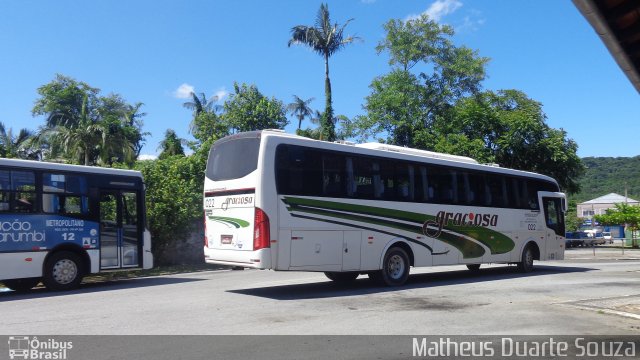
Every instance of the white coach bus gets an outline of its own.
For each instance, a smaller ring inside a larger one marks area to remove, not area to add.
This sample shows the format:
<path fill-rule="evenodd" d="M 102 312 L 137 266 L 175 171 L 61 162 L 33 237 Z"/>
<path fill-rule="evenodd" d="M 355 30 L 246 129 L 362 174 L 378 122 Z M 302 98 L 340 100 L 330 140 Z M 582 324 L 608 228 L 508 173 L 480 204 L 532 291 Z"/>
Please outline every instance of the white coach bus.
<path fill-rule="evenodd" d="M 538 174 L 479 164 L 474 159 L 376 143 L 359 144 L 335 143 L 314 140 L 273 130 L 238 133 L 217 141 L 210 150 L 204 186 L 205 238 L 204 252 L 206 261 L 211 263 L 262 269 L 324 272 L 329 279 L 339 282 L 349 282 L 362 273 L 389 286 L 402 284 L 407 280 L 410 267 L 463 264 L 475 271 L 484 263 L 517 264 L 523 273 L 533 270 L 533 260 L 559 260 L 564 258 L 564 228 L 565 196 L 554 179 Z"/>

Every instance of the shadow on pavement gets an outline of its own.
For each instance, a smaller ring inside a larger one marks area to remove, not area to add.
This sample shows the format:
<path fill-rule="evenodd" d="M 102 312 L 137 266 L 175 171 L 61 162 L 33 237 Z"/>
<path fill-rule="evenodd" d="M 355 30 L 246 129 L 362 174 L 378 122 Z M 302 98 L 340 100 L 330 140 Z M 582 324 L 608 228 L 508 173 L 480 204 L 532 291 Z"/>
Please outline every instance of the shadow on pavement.
<path fill-rule="evenodd" d="M 196 281 L 201 281 L 204 279 L 188 278 L 158 277 L 152 277 L 148 278 L 139 278 L 115 280 L 91 283 L 82 283 L 78 289 L 67 291 L 48 291 L 42 286 L 26 292 L 6 291 L 0 292 L 0 302 L 28 299 L 46 298 L 50 297 L 74 295 L 107 291 L 146 287 L 167 285 L 191 282 Z"/>
<path fill-rule="evenodd" d="M 361 275 L 357 280 L 352 283 L 344 285 L 335 283 L 331 281 L 301 284 L 234 290 L 229 290 L 228 292 L 246 295 L 262 297 L 278 300 L 296 300 L 354 296 L 390 292 L 409 289 L 427 288 L 444 286 L 515 279 L 522 278 L 526 280 L 533 279 L 539 276 L 556 274 L 593 271 L 598 269 L 581 267 L 565 267 L 536 265 L 535 271 L 527 274 L 519 273 L 515 267 L 510 266 L 482 269 L 476 272 L 466 270 L 416 274 L 410 275 L 405 285 L 397 287 L 388 287 L 376 284 L 366 277 Z"/>

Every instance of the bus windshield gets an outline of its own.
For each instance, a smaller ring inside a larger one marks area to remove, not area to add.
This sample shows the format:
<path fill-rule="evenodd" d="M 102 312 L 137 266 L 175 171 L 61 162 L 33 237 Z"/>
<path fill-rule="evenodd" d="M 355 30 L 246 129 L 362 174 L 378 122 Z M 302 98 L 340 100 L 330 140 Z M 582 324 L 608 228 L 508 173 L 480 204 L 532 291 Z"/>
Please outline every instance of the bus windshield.
<path fill-rule="evenodd" d="M 208 178 L 216 181 L 220 181 L 240 178 L 245 176 L 257 169 L 260 141 L 260 137 L 246 137 L 242 138 L 234 138 L 227 140 L 220 141 L 213 145 L 210 151 L 207 166 L 206 174 Z"/>

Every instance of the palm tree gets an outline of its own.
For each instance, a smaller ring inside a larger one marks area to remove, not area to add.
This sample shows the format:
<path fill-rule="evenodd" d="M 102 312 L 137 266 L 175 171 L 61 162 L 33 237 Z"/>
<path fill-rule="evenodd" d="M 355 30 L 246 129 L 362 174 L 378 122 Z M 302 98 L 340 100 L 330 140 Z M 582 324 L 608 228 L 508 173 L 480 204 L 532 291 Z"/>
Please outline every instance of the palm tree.
<path fill-rule="evenodd" d="M 331 84 L 329 74 L 329 58 L 335 53 L 340 50 L 346 45 L 360 38 L 351 36 L 344 37 L 344 28 L 354 19 L 349 19 L 341 27 L 336 23 L 332 25 L 327 4 L 322 3 L 317 14 L 314 26 L 299 25 L 295 26 L 291 29 L 291 38 L 288 43 L 289 48 L 293 44 L 300 44 L 308 46 L 324 58 L 325 66 L 325 95 L 326 99 L 324 116 L 321 124 L 324 140 L 332 141 L 335 140 L 335 131 L 333 119 Z"/>
<path fill-rule="evenodd" d="M 193 134 L 198 131 L 197 127 L 196 118 L 202 113 L 216 113 L 222 108 L 220 105 L 216 105 L 216 103 L 219 99 L 219 97 L 215 95 L 208 99 L 204 93 L 200 93 L 199 97 L 193 92 L 191 92 L 192 101 L 188 101 L 182 104 L 184 107 L 193 111 L 193 118 L 189 126 L 189 132 Z"/>
<path fill-rule="evenodd" d="M 185 155 L 183 147 L 186 143 L 186 140 L 178 137 L 175 131 L 171 129 L 167 129 L 165 133 L 165 137 L 160 143 L 158 149 L 162 149 L 162 151 L 158 158 L 163 159 L 175 155 Z"/>
<path fill-rule="evenodd" d="M 314 99 L 313 97 L 306 100 L 304 100 L 297 96 L 293 94 L 294 101 L 287 105 L 287 111 L 298 118 L 299 122 L 298 128 L 300 130 L 302 121 L 307 117 L 311 117 L 313 114 L 313 110 L 308 106 Z"/>
<path fill-rule="evenodd" d="M 17 136 L 13 135 L 12 128 L 6 129 L 4 123 L 0 122 L 0 156 L 7 158 L 29 158 L 29 149 L 34 133 L 29 130 L 24 128 L 20 130 Z"/>
<path fill-rule="evenodd" d="M 95 163 L 95 158 L 99 153 L 106 140 L 105 128 L 91 118 L 87 96 L 83 102 L 75 124 L 71 126 L 58 125 L 52 128 L 46 126 L 37 137 L 40 143 L 47 142 L 52 146 L 52 155 L 55 156 L 60 152 L 64 153 L 66 158 L 74 162 L 79 162 L 85 165 L 91 165 Z"/>

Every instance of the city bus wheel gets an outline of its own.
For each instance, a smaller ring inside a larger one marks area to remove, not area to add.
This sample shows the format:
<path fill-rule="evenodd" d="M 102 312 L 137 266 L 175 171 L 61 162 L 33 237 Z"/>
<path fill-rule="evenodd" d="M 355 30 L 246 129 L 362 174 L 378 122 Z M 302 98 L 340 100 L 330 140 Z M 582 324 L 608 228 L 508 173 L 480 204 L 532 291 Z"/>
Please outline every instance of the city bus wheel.
<path fill-rule="evenodd" d="M 479 271 L 481 264 L 467 264 L 466 266 L 468 270 L 475 272 Z"/>
<path fill-rule="evenodd" d="M 409 275 L 410 262 L 407 253 L 402 249 L 398 247 L 393 247 L 387 251 L 384 258 L 383 267 L 381 271 L 381 279 L 384 285 L 389 286 L 398 286 L 405 283 Z"/>
<path fill-rule="evenodd" d="M 331 280 L 337 283 L 349 283 L 355 281 L 359 274 L 358 272 L 324 272 L 325 276 Z"/>
<path fill-rule="evenodd" d="M 37 285 L 42 280 L 39 278 L 25 278 L 23 279 L 18 279 L 4 280 L 2 283 L 8 288 L 17 292 L 24 292 L 28 291 Z"/>
<path fill-rule="evenodd" d="M 43 282 L 47 289 L 55 291 L 71 290 L 78 287 L 84 275 L 83 272 L 83 262 L 80 256 L 75 253 L 67 251 L 61 251 L 53 254 L 48 258 L 45 264 Z"/>
<path fill-rule="evenodd" d="M 521 260 L 518 264 L 518 270 L 523 273 L 528 273 L 532 271 L 533 271 L 534 251 L 532 246 L 531 245 L 527 245 L 523 251 L 522 255 Z"/>

